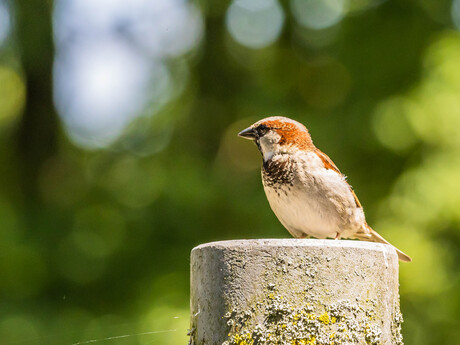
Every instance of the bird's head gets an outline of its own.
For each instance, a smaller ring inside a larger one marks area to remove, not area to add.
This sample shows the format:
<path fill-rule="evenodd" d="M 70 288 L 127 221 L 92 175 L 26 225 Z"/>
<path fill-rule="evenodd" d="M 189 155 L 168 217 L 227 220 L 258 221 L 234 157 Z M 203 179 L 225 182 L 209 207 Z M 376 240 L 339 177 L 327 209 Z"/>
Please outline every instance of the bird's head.
<path fill-rule="evenodd" d="M 255 141 L 265 161 L 270 160 L 275 154 L 293 153 L 299 150 L 306 150 L 314 148 L 310 135 L 306 127 L 300 123 L 294 120 L 284 117 L 276 116 L 262 119 L 239 133 L 240 137 Z"/>

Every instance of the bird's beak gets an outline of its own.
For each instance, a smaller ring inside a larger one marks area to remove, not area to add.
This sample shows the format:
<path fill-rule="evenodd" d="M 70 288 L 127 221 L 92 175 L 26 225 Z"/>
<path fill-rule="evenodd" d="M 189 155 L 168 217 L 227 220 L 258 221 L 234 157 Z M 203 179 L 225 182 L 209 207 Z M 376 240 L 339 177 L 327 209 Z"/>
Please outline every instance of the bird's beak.
<path fill-rule="evenodd" d="M 250 127 L 245 129 L 239 133 L 238 132 L 238 136 L 242 137 L 243 138 L 251 140 L 255 140 L 256 138 L 256 134 L 253 128 Z"/>

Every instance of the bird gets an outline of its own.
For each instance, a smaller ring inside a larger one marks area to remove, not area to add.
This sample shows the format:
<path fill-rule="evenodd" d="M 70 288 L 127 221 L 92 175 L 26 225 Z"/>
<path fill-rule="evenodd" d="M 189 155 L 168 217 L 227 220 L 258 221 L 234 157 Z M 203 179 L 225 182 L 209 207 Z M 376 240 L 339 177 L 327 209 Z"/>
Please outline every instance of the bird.
<path fill-rule="evenodd" d="M 294 238 L 333 238 L 338 240 L 342 238 L 355 239 L 392 245 L 367 224 L 362 206 L 346 177 L 340 171 L 330 158 L 314 145 L 308 129 L 301 123 L 286 117 L 278 116 L 272 116 L 260 120 L 238 133 L 240 137 L 254 141 L 262 155 L 263 161 L 261 171 L 264 190 L 271 208 L 281 223 Z M 396 250 L 399 260 L 409 262 L 413 259 L 393 246 Z"/>

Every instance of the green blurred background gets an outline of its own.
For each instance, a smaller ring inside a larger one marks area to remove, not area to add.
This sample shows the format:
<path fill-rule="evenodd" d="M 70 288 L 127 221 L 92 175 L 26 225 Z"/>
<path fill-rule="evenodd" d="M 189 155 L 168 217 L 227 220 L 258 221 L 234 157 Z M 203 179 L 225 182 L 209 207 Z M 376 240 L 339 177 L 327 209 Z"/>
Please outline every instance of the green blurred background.
<path fill-rule="evenodd" d="M 367 212 L 368 223 L 413 258 L 412 264 L 400 264 L 401 302 L 405 320 L 403 331 L 406 344 L 454 344 L 460 337 L 460 57 L 460 0 L 321 0 L 236 0 L 232 1 L 138 0 L 0 0 L 0 345 L 89 343 L 102 344 L 187 344 L 190 250 L 200 243 L 223 239 L 289 237 L 270 209 L 262 189 L 259 169 L 261 160 L 255 146 L 237 137 L 236 133 L 258 119 L 271 115 L 286 115 L 307 124 L 318 147 L 328 153 L 350 180 Z"/>

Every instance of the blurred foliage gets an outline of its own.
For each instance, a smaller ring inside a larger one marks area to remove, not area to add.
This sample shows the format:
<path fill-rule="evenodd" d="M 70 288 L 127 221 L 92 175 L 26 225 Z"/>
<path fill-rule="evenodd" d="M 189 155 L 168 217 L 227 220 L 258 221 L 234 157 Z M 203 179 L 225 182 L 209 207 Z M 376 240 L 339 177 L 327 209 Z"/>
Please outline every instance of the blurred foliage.
<path fill-rule="evenodd" d="M 189 251 L 196 245 L 213 240 L 288 236 L 271 211 L 262 190 L 259 170 L 260 158 L 255 147 L 236 137 L 236 133 L 259 118 L 279 114 L 293 117 L 309 127 L 316 145 L 329 154 L 350 180 L 365 207 L 369 224 L 414 258 L 412 264 L 401 264 L 401 300 L 405 321 L 403 329 L 406 344 L 445 344 L 460 336 L 457 317 L 460 311 L 460 80 L 460 0 L 414 0 L 393 1 L 375 0 L 282 1 L 272 0 L 198 1 L 154 0 L 144 12 L 147 2 L 36 0 L 0 1 L 0 202 L 0 344 L 83 344 L 94 339 L 96 344 L 186 344 L 188 323 Z M 81 52 L 90 53 L 82 66 L 75 62 Z M 90 3 L 101 6 L 93 12 Z"/>

